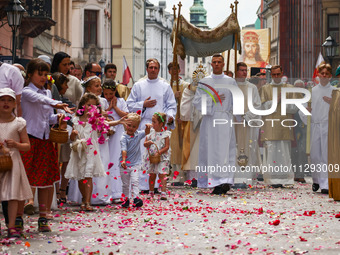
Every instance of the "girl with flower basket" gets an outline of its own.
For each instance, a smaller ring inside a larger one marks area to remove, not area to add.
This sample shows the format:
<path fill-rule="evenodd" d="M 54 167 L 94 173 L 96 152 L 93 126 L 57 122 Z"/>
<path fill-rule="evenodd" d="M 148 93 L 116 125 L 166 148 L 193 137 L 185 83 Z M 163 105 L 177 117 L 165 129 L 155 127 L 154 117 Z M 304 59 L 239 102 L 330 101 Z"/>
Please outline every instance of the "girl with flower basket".
<path fill-rule="evenodd" d="M 149 135 L 147 135 L 145 140 L 144 145 L 147 149 L 147 152 L 144 157 L 144 163 L 143 167 L 148 171 L 150 175 L 149 182 L 150 196 L 153 197 L 154 193 L 154 188 L 157 174 L 159 179 L 161 190 L 161 200 L 167 200 L 166 195 L 166 190 L 167 176 L 170 170 L 170 142 L 171 132 L 167 131 L 167 127 L 165 126 L 166 120 L 166 114 L 164 113 L 156 112 L 152 118 L 152 128 Z"/>

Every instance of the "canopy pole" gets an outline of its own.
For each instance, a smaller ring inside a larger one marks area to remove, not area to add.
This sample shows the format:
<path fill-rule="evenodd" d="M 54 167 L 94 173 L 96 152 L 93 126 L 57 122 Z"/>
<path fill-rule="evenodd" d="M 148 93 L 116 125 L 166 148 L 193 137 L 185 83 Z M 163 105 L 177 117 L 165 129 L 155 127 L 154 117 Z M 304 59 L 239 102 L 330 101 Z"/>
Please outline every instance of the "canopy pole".
<path fill-rule="evenodd" d="M 230 50 L 228 50 L 227 59 L 227 65 L 226 70 L 229 71 L 230 69 L 229 70 L 230 66 Z M 231 2 L 230 9 L 231 7 L 231 12 L 233 15 L 234 11 L 234 6 Z"/>
<path fill-rule="evenodd" d="M 182 5 L 179 1 L 178 8 L 178 16 L 177 16 L 175 32 L 173 40 L 173 64 L 172 68 L 170 85 L 173 87 L 175 81 L 177 91 L 180 91 L 179 82 L 179 74 L 177 52 L 177 37 L 179 29 L 180 21 L 181 9 Z M 177 127 L 179 136 L 178 135 L 179 141 L 179 145 L 182 149 L 183 141 L 183 136 L 181 130 L 182 130 L 180 121 L 176 123 Z M 175 118 L 175 120 L 180 118 L 180 99 L 179 97 L 177 104 L 177 112 Z M 173 8 L 174 12 L 174 18 L 176 18 L 176 9 L 175 4 Z"/>
<path fill-rule="evenodd" d="M 234 74 L 236 77 L 237 65 L 237 50 L 238 46 L 237 48 L 238 42 L 238 33 L 235 33 L 235 39 L 234 54 Z M 239 6 L 237 6 L 239 2 L 236 0 L 235 1 L 235 14 L 237 19 L 237 7 Z"/>

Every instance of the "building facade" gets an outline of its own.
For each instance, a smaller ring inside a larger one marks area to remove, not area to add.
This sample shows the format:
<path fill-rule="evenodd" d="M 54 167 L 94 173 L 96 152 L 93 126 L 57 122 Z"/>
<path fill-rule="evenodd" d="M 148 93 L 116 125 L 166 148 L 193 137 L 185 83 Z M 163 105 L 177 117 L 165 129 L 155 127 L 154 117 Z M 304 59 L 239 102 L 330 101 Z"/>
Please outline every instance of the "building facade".
<path fill-rule="evenodd" d="M 207 24 L 207 12 L 203 5 L 203 0 L 194 0 L 193 6 L 190 9 L 190 23 L 191 23 L 197 27 L 203 29 L 207 29 L 209 28 Z M 197 66 L 201 63 L 206 70 L 209 75 L 211 71 L 210 58 L 211 57 L 203 57 L 205 58 L 197 57 L 187 56 L 185 60 L 185 77 L 184 75 L 185 80 L 189 81 L 192 79 L 192 75 L 195 70 L 196 70 Z"/>
<path fill-rule="evenodd" d="M 41 1 L 39 0 L 22 0 L 21 4 L 25 9 L 26 11 L 23 15 L 20 27 L 16 35 L 16 62 L 20 63 L 25 66 L 29 60 L 36 56 L 34 45 L 34 41 L 45 31 L 53 27 L 56 23 L 52 16 L 52 8 L 54 1 L 50 0 Z M 9 0 L 0 0 L 0 18 L 1 22 L 0 31 L 0 59 L 11 63 L 12 53 L 12 29 L 8 26 L 5 9 L 11 1 Z M 44 43 L 49 51 L 51 51 L 51 41 Z"/>
<path fill-rule="evenodd" d="M 101 64 L 102 67 L 107 63 L 112 61 L 111 50 L 111 0 L 72 0 L 72 14 L 71 31 L 72 29 L 71 38 L 72 46 L 71 55 L 72 59 L 83 66 L 89 62 L 95 62 Z M 61 4 L 59 8 L 65 8 Z M 63 9 L 64 12 L 68 10 Z"/>
<path fill-rule="evenodd" d="M 50 56 L 52 59 L 54 54 L 60 51 L 67 52 L 70 56 L 72 53 L 71 47 L 72 35 L 72 0 L 52 0 L 52 4 L 51 8 L 52 18 L 56 23 L 50 30 L 46 30 L 38 36 L 33 40 L 33 57 L 37 57 L 42 54 Z"/>
<path fill-rule="evenodd" d="M 334 75 L 336 69 L 340 64 L 340 1 L 336 0 L 322 0 L 322 38 L 324 39 L 330 36 L 336 41 L 338 46 L 337 48 L 335 57 L 332 60 L 333 73 Z"/>
<path fill-rule="evenodd" d="M 298 78 L 311 79 L 319 53 L 321 52 L 326 61 L 330 62 L 322 45 L 326 38 L 330 35 L 334 38 L 339 45 L 340 24 L 339 26 L 340 1 L 334 0 L 261 0 L 261 12 L 258 14 L 261 20 L 262 28 L 271 28 L 271 58 L 270 65 L 278 64 L 283 67 L 285 75 L 294 78 Z M 339 46 L 332 61 L 334 71 L 340 62 L 339 53 Z"/>
<path fill-rule="evenodd" d="M 145 19 L 146 31 L 146 44 L 145 49 L 146 55 L 146 59 L 152 58 L 156 58 L 160 63 L 161 67 L 159 75 L 165 79 L 170 80 L 170 76 L 167 69 L 168 64 L 173 61 L 173 52 L 172 45 L 170 39 L 171 34 L 173 26 L 173 15 L 165 11 L 166 5 L 166 1 L 160 1 L 158 6 L 152 4 L 148 1 L 146 1 L 146 15 Z"/>
<path fill-rule="evenodd" d="M 203 6 L 203 0 L 194 0 L 193 6 L 190 9 L 190 23 L 191 23 L 197 27 L 202 28 L 208 29 L 207 22 L 206 24 L 207 18 L 207 12 L 205 8 Z"/>
<path fill-rule="evenodd" d="M 114 0 L 112 3 L 112 46 L 112 62 L 117 65 L 117 80 L 122 82 L 123 66 L 123 56 L 125 56 L 127 62 L 134 80 L 134 82 L 145 75 L 145 31 L 144 20 L 145 0 Z M 132 81 L 130 81 L 129 86 L 132 86 Z"/>
<path fill-rule="evenodd" d="M 262 28 L 269 28 L 270 30 L 270 57 L 271 55 L 269 62 L 270 65 L 279 65 L 280 54 L 279 35 L 279 1 L 273 1 L 269 2 L 264 2 L 263 5 L 264 5 L 262 11 Z"/>

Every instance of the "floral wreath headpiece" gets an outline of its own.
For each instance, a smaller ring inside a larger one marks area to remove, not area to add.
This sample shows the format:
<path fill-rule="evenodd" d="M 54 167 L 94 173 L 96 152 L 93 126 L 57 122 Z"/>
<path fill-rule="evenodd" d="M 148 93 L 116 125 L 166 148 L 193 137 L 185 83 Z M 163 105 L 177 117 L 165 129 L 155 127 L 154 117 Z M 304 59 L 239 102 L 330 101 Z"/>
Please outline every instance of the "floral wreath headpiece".
<path fill-rule="evenodd" d="M 116 88 L 116 84 L 111 86 L 109 85 L 104 85 L 103 83 L 102 88 L 103 89 L 108 89 L 115 90 Z"/>

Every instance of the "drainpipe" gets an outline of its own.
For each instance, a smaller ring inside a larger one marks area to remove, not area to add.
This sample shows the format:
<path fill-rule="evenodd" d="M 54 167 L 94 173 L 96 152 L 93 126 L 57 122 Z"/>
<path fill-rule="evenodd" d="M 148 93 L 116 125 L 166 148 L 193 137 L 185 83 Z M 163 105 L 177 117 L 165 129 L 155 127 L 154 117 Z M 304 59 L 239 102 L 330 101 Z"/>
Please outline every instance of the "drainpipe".
<path fill-rule="evenodd" d="M 113 51 L 112 42 L 112 38 L 113 30 L 112 25 L 113 21 L 112 23 L 113 18 L 112 11 L 112 0 L 110 2 L 111 11 L 110 9 L 111 16 L 110 25 L 111 29 L 110 34 L 110 40 L 111 56 L 111 61 L 110 61 L 112 64 L 113 60 Z"/>
<path fill-rule="evenodd" d="M 277 56 L 276 63 L 277 61 L 276 65 L 279 65 L 280 63 L 280 58 L 281 56 L 279 55 L 280 39 L 280 18 L 281 20 L 280 13 L 280 2 L 279 5 L 279 10 L 278 14 L 279 12 L 278 19 L 278 27 L 277 31 L 278 29 L 277 44 Z"/>
<path fill-rule="evenodd" d="M 168 62 L 169 64 L 168 57 L 168 41 L 171 41 L 167 39 L 169 38 L 168 37 L 166 33 L 166 43 L 165 47 L 166 51 L 166 61 L 165 66 L 167 67 Z M 166 68 L 166 80 L 168 80 L 168 72 Z"/>
<path fill-rule="evenodd" d="M 135 77 L 135 47 L 134 43 L 135 35 L 135 14 L 134 10 L 135 6 L 135 0 L 133 0 L 133 4 L 132 8 L 133 14 L 133 27 L 132 44 L 132 52 L 133 62 L 132 60 L 133 64 L 132 71 L 132 76 Z"/>
<path fill-rule="evenodd" d="M 147 59 L 146 58 L 146 0 L 144 0 L 144 75 L 146 75 L 146 66 L 145 64 Z"/>
<path fill-rule="evenodd" d="M 161 62 L 160 62 L 162 67 L 161 70 L 161 77 L 163 77 L 163 67 L 164 69 L 163 60 L 163 29 L 161 32 Z"/>

